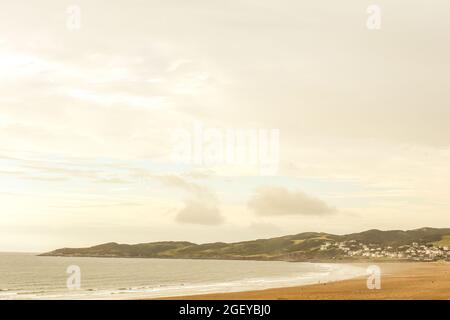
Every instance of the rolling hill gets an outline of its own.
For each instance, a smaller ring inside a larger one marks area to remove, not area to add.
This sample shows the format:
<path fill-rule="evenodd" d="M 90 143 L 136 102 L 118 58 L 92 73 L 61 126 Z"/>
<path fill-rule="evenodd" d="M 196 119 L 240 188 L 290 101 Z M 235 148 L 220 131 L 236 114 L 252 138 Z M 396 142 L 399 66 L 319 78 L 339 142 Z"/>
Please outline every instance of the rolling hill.
<path fill-rule="evenodd" d="M 404 258 L 399 254 L 417 247 L 417 252 L 429 252 L 431 248 L 447 243 L 450 236 L 450 228 L 443 229 L 429 228 L 422 228 L 408 231 L 397 230 L 383 231 L 374 229 L 358 233 L 343 235 L 337 235 L 325 233 L 309 232 L 274 238 L 232 243 L 222 243 L 222 242 L 199 244 L 189 242 L 171 241 L 136 244 L 132 245 L 112 242 L 86 248 L 61 248 L 41 255 L 45 256 L 110 257 L 139 258 L 175 258 L 198 259 L 226 259 L 259 260 L 308 261 L 344 261 L 365 260 L 373 257 L 386 260 Z M 406 258 L 415 256 L 407 254 Z M 352 252 L 359 253 L 352 256 Z"/>

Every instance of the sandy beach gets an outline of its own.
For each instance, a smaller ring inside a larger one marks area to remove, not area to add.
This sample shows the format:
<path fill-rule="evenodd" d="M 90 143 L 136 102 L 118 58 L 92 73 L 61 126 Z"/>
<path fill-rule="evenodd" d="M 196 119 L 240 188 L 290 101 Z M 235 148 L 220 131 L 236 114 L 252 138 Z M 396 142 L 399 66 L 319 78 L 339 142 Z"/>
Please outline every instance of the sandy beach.
<path fill-rule="evenodd" d="M 446 262 L 436 262 L 434 263 L 383 263 L 377 264 L 381 269 L 381 288 L 370 290 L 367 287 L 367 277 L 362 277 L 329 283 L 302 286 L 270 289 L 255 291 L 228 293 L 221 293 L 189 296 L 171 297 L 165 299 L 220 300 L 311 300 L 366 299 L 450 299 L 450 263 Z M 365 266 L 363 263 L 359 266 Z"/>

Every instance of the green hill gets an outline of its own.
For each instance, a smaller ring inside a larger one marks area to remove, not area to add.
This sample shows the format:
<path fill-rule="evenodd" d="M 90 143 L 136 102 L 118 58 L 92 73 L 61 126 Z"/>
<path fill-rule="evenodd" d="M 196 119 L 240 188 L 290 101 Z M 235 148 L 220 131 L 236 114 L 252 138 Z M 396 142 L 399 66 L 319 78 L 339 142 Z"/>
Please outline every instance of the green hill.
<path fill-rule="evenodd" d="M 437 247 L 442 244 L 446 244 L 450 236 L 450 229 L 423 228 L 409 231 L 394 230 L 388 231 L 372 230 L 346 235 L 338 235 L 310 232 L 274 238 L 232 243 L 218 243 L 197 244 L 189 242 L 159 242 L 130 245 L 128 244 L 108 243 L 86 248 L 65 248 L 42 254 L 44 256 L 73 256 L 96 257 L 175 258 L 204 259 L 282 260 L 287 261 L 310 261 L 363 260 L 375 258 L 384 259 L 413 258 L 428 254 L 424 259 L 431 255 L 429 247 Z M 433 257 L 446 258 L 445 247 L 441 254 L 434 249 Z M 401 255 L 406 252 L 404 257 Z"/>

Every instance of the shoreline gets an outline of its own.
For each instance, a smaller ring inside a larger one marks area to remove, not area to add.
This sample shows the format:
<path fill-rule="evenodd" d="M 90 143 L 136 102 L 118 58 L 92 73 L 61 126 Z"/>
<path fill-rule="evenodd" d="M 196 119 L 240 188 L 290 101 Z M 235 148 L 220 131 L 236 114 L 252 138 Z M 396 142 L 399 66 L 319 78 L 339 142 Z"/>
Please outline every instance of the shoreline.
<path fill-rule="evenodd" d="M 356 300 L 360 299 L 364 300 L 407 299 L 443 299 L 450 300 L 450 262 L 405 262 L 395 263 L 377 263 L 381 270 L 381 288 L 371 290 L 367 289 L 367 276 L 356 277 L 351 279 L 315 284 L 236 292 L 200 294 L 157 298 L 163 300 Z M 361 267 L 368 267 L 368 263 L 352 264 Z"/>

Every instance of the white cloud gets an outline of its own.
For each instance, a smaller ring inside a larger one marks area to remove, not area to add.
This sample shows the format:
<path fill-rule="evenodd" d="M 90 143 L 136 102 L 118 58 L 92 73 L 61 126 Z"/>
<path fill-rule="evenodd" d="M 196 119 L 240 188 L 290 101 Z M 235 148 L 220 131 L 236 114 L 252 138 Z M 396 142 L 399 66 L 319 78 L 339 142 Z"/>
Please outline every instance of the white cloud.
<path fill-rule="evenodd" d="M 223 223 L 224 219 L 220 212 L 218 208 L 214 206 L 210 206 L 201 201 L 194 201 L 190 200 L 185 202 L 185 206 L 178 212 L 176 217 L 176 221 L 182 223 L 202 225 L 210 226 L 219 225 Z"/>
<path fill-rule="evenodd" d="M 201 174 L 203 167 L 178 167 L 169 162 L 171 129 L 189 127 L 197 120 L 215 128 L 279 128 L 282 133 L 280 160 L 292 162 L 293 166 L 283 166 L 276 183 L 285 188 L 258 191 L 249 202 L 249 207 L 260 216 L 266 216 L 284 231 L 315 230 L 319 218 L 328 232 L 355 231 L 368 227 L 400 228 L 404 226 L 450 224 L 450 150 L 450 96 L 447 89 L 450 85 L 450 42 L 437 40 L 446 38 L 450 25 L 448 15 L 450 2 L 441 1 L 425 8 L 419 0 L 399 0 L 389 5 L 389 20 L 398 23 L 384 26 L 382 33 L 369 34 L 364 25 L 366 15 L 358 0 L 351 0 L 344 6 L 321 0 L 311 2 L 291 0 L 284 6 L 267 0 L 234 2 L 224 7 L 220 1 L 203 1 L 201 5 L 181 1 L 167 2 L 142 1 L 136 6 L 127 6 L 125 1 L 85 1 L 80 4 L 87 15 L 79 32 L 69 32 L 65 25 L 63 8 L 53 1 L 43 0 L 34 8 L 22 0 L 3 4 L 0 14 L 0 152 L 10 156 L 24 151 L 39 154 L 35 168 L 7 160 L 0 162 L 0 172 L 5 192 L 30 195 L 24 200 L 1 200 L 0 220 L 14 219 L 19 224 L 27 225 L 34 218 L 44 225 L 49 221 L 57 228 L 63 223 L 80 226 L 76 231 L 83 238 L 87 226 L 109 220 L 111 210 L 85 209 L 82 216 L 76 208 L 82 198 L 94 194 L 105 197 L 105 204 L 123 195 L 125 203 L 141 202 L 150 207 L 117 208 L 115 224 L 128 223 L 145 229 L 154 216 L 156 229 L 165 223 L 171 224 L 161 236 L 186 238 L 225 235 L 233 237 L 231 225 L 244 229 L 255 215 L 247 214 L 246 201 L 252 190 L 266 183 L 247 167 L 218 166 L 211 177 Z M 162 215 L 176 203 L 182 205 L 178 218 L 201 222 L 203 214 L 218 223 L 218 213 L 225 215 L 228 223 L 196 234 L 173 221 L 174 214 Z M 152 183 L 136 183 L 143 178 L 104 164 L 103 160 L 121 160 L 127 167 L 148 170 Z M 360 220 L 330 214 L 334 208 L 309 193 L 331 200 L 342 213 L 350 210 L 361 216 Z M 73 197 L 74 209 L 61 209 L 48 214 L 47 209 L 64 197 Z M 294 225 L 288 215 L 302 215 L 301 225 Z M 72 164 L 59 164 L 55 160 L 72 159 Z M 109 193 L 116 183 L 127 181 L 131 184 L 117 184 L 116 193 Z M 234 181 L 232 190 L 227 189 L 227 179 Z M 168 188 L 155 183 L 157 177 Z M 306 190 L 306 194 L 288 190 Z M 414 37 L 404 37 L 409 31 Z M 317 217 L 327 215 L 326 221 Z"/>
<path fill-rule="evenodd" d="M 190 182 L 179 176 L 173 175 L 157 176 L 156 178 L 168 186 L 180 189 L 187 193 L 188 197 L 184 202 L 184 207 L 176 214 L 176 222 L 204 225 L 217 225 L 222 224 L 225 220 L 218 207 L 218 200 L 214 193 L 206 187 L 196 183 Z"/>
<path fill-rule="evenodd" d="M 257 215 L 266 216 L 300 215 L 313 216 L 329 215 L 336 212 L 335 208 L 329 206 L 323 201 L 317 198 L 308 195 L 302 192 L 292 192 L 282 187 L 265 187 L 257 190 L 253 197 L 248 201 L 248 205 Z"/>

